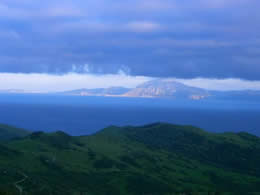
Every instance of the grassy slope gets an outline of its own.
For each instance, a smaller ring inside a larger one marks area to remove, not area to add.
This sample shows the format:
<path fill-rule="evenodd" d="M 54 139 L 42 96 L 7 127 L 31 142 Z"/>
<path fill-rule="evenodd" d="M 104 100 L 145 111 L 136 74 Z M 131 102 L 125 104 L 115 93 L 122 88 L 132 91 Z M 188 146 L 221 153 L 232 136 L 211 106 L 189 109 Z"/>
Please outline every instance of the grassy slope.
<path fill-rule="evenodd" d="M 30 132 L 20 128 L 16 128 L 8 125 L 0 124 L 0 141 L 13 139 L 16 138 L 24 137 L 29 134 L 30 134 Z"/>
<path fill-rule="evenodd" d="M 34 133 L 22 139 L 11 141 L 0 147 L 0 184 L 0 188 L 5 188 L 14 194 L 18 192 L 14 186 L 15 182 L 23 179 L 25 174 L 28 178 L 19 185 L 29 194 L 76 194 L 82 192 L 100 195 L 111 194 L 180 194 L 180 192 L 198 192 L 206 194 L 210 192 L 222 192 L 218 194 L 247 194 L 260 191 L 260 139 L 247 133 L 235 134 L 231 133 L 219 134 L 208 133 L 190 126 L 179 126 L 159 123 L 140 127 L 128 127 L 120 128 L 111 126 L 92 136 L 72 137 L 60 132 L 50 134 L 40 133 Z"/>

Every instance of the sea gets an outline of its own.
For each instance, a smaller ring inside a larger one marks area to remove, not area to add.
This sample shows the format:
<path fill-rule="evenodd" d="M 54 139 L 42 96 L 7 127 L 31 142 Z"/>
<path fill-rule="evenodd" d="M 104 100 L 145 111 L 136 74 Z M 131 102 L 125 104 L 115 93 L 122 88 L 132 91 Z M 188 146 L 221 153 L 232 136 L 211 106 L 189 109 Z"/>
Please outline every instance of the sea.
<path fill-rule="evenodd" d="M 170 99 L 150 98 L 100 97 L 76 96 L 53 95 L 41 94 L 0 94 L 0 123 L 6 124 L 34 131 L 40 131 L 51 132 L 61 130 L 72 135 L 89 135 L 111 125 L 122 126 L 138 126 L 158 122 L 165 122 L 175 124 L 196 126 L 211 132 L 239 132 L 243 131 L 260 136 L 260 99 L 258 98 L 248 100 L 244 99 L 221 99 L 211 98 L 197 101 L 193 100 Z"/>

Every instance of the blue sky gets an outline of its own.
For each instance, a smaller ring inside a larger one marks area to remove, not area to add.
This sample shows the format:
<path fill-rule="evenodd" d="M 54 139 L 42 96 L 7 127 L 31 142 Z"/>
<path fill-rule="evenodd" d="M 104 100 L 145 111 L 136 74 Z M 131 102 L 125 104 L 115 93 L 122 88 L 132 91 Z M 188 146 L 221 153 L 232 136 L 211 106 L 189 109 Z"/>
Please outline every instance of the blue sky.
<path fill-rule="evenodd" d="M 260 15 L 260 0 L 254 0 L 123 0 L 90 0 L 86 1 L 72 0 L 59 1 L 55 0 L 0 0 L 0 72 L 21 73 L 65 74 L 70 72 L 94 74 L 116 74 L 121 71 L 134 76 L 183 78 L 190 79 L 198 77 L 202 78 L 223 79 L 234 78 L 246 80 L 260 80 L 260 25 L 259 21 Z"/>

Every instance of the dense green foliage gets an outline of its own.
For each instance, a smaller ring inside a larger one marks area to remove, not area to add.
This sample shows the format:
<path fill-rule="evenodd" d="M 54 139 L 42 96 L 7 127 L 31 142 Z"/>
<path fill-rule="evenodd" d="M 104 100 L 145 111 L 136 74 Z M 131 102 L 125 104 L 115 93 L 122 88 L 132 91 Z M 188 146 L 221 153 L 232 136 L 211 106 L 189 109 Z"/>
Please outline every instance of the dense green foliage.
<path fill-rule="evenodd" d="M 21 138 L 3 142 L 0 146 L 0 194 L 19 194 L 22 189 L 22 194 L 37 194 L 41 195 L 56 194 L 69 195 L 74 194 L 113 195 L 122 194 L 137 195 L 212 194 L 260 194 L 260 138 L 246 133 L 229 133 L 219 134 L 209 133 L 191 126 L 181 126 L 158 123 L 140 127 L 116 127 L 112 126 L 90 136 L 73 137 L 61 132 L 48 134 L 41 132 L 36 132 Z"/>

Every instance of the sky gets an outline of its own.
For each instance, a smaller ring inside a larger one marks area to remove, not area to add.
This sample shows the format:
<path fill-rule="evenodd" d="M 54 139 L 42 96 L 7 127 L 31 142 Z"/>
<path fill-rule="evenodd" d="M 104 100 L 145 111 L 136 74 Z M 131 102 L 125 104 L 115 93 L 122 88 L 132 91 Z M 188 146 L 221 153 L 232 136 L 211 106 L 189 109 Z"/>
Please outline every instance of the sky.
<path fill-rule="evenodd" d="M 187 82 L 193 82 L 194 85 L 203 84 L 202 79 L 207 82 L 207 87 L 216 89 L 216 83 L 236 83 L 228 86 L 241 89 L 247 88 L 260 89 L 259 83 L 260 77 L 260 0 L 254 0 L 106 0 L 66 0 L 62 1 L 54 0 L 0 0 L 0 70 L 2 81 L 0 88 L 7 87 L 6 82 L 11 76 L 17 80 L 31 77 L 37 75 L 41 78 L 48 76 L 49 80 L 55 77 L 62 78 L 69 78 L 73 74 L 80 78 L 84 75 L 88 83 L 94 83 L 90 87 L 99 86 L 98 81 L 103 77 L 103 86 L 110 80 L 110 85 L 114 85 L 111 75 L 116 79 L 121 75 L 126 75 L 126 80 L 122 81 L 124 86 L 133 86 L 142 81 L 152 78 L 172 78 L 183 79 Z M 78 83 L 77 88 L 83 84 Z"/>

